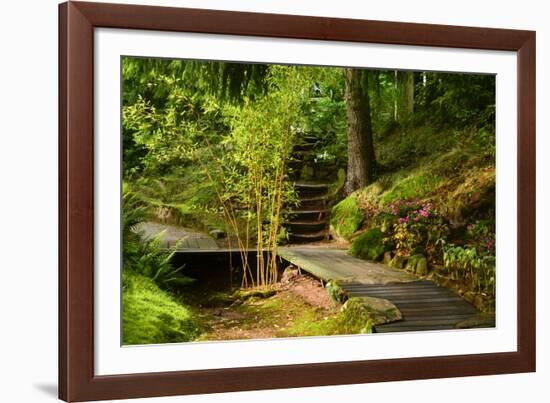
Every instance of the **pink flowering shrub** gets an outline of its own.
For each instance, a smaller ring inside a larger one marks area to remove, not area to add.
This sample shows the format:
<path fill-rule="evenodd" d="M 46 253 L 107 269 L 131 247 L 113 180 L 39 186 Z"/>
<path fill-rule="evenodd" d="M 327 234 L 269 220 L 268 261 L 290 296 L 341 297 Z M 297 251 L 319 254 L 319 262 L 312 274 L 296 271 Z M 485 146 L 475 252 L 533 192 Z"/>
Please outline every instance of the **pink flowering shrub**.
<path fill-rule="evenodd" d="M 387 233 L 395 247 L 396 252 L 400 255 L 406 256 L 418 253 L 426 254 L 432 261 L 442 259 L 442 250 L 440 246 L 447 235 L 449 231 L 448 226 L 445 221 L 434 209 L 431 203 L 417 200 L 413 201 L 398 201 L 391 204 L 382 210 L 377 217 L 378 225 Z"/>

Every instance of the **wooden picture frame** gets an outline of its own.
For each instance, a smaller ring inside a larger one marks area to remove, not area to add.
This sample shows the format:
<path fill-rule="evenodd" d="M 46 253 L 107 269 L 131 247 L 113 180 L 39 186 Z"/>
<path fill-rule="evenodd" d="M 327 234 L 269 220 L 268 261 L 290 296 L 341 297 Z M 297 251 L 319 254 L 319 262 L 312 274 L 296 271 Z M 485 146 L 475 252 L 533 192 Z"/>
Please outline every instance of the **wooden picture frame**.
<path fill-rule="evenodd" d="M 222 392 L 436 378 L 527 372 L 535 371 L 535 68 L 535 32 L 527 31 L 298 16 L 176 8 L 78 2 L 70 2 L 59 5 L 59 398 L 68 401 L 76 401 Z M 94 52 L 93 31 L 98 27 L 304 39 L 512 51 L 517 52 L 518 63 L 517 146 L 518 151 L 517 282 L 518 290 L 517 335 L 518 347 L 516 352 L 325 363 L 101 376 L 94 375 L 94 148 L 93 136 L 94 108 Z"/>

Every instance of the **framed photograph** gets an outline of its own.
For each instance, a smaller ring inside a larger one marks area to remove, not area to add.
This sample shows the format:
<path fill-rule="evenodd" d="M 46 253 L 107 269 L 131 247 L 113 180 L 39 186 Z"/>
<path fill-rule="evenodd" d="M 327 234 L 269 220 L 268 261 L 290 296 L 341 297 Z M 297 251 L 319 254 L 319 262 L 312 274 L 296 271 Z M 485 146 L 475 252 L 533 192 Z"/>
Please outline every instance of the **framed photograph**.
<path fill-rule="evenodd" d="M 535 371 L 535 32 L 527 31 L 68 1 L 59 7 L 59 397 L 67 402 L 528 372 Z"/>

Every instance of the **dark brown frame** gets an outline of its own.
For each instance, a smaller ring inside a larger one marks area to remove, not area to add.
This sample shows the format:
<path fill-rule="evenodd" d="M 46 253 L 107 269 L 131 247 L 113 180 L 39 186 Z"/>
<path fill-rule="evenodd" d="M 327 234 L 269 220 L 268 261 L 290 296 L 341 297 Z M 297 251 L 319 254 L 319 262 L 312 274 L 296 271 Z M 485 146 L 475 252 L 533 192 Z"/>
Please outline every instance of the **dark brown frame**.
<path fill-rule="evenodd" d="M 68 401 L 111 399 L 329 385 L 526 372 L 535 372 L 535 48 L 535 32 L 527 31 L 282 15 L 175 8 L 76 2 L 69 2 L 59 5 L 59 398 Z M 94 250 L 93 159 L 93 31 L 95 27 L 243 35 L 300 39 L 308 39 L 516 51 L 518 55 L 518 267 L 518 352 L 309 364 L 103 376 L 94 376 L 93 303 Z"/>

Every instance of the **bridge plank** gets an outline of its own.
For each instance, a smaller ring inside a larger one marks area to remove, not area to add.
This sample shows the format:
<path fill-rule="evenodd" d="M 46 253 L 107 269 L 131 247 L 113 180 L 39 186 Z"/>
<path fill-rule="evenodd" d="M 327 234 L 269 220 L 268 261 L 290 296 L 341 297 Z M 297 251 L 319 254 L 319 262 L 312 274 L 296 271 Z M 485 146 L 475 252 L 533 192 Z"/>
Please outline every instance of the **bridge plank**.
<path fill-rule="evenodd" d="M 292 247 L 279 248 L 279 255 L 286 260 L 305 271 L 325 281 L 333 280 L 338 282 L 342 289 L 350 296 L 365 297 L 370 296 L 389 300 L 400 310 L 403 316 L 403 320 L 396 322 L 376 326 L 375 332 L 397 332 L 454 329 L 457 324 L 480 313 L 475 307 L 450 290 L 440 286 L 429 280 L 419 279 L 411 274 L 379 263 L 370 262 L 355 258 L 347 254 L 345 250 L 339 249 L 304 247 L 300 248 Z"/>

